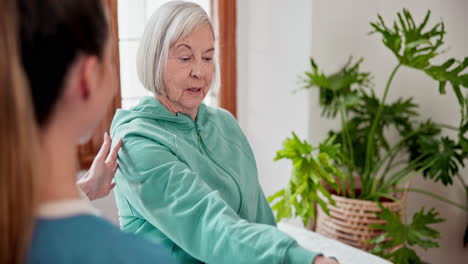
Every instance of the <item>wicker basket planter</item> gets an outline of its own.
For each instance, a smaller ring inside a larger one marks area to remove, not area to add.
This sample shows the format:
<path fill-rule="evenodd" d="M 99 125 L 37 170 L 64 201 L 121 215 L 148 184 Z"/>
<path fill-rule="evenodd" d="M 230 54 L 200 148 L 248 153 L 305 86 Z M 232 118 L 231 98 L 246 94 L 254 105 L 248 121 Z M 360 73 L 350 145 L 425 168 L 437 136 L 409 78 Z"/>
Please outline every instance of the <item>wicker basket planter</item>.
<path fill-rule="evenodd" d="M 337 205 L 327 204 L 331 215 L 329 216 L 317 205 L 317 215 L 315 231 L 326 236 L 337 240 L 360 249 L 368 251 L 372 249 L 372 246 L 365 242 L 379 235 L 383 232 L 368 227 L 372 224 L 385 224 L 385 221 L 377 218 L 375 213 L 381 211 L 376 202 L 347 198 L 336 195 L 332 195 Z M 406 203 L 406 193 L 399 194 L 400 202 L 389 201 L 387 202 L 381 202 L 384 207 L 388 208 L 392 211 L 401 213 Z M 326 201 L 325 197 L 321 197 Z"/>

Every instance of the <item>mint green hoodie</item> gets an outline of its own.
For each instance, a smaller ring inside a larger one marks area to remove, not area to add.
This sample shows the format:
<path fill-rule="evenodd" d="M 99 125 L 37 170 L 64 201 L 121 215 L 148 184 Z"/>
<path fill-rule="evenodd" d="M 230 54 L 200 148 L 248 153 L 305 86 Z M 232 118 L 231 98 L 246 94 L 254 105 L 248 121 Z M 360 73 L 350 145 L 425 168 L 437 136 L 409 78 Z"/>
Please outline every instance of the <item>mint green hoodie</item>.
<path fill-rule="evenodd" d="M 119 153 L 119 169 L 115 176 L 116 184 L 115 192 L 122 230 L 138 234 L 163 245 L 170 249 L 180 263 L 208 263 L 225 264 L 254 263 L 265 264 L 288 263 L 311 264 L 317 254 L 303 248 L 293 239 L 277 229 L 273 214 L 259 184 L 255 159 L 246 138 L 232 115 L 223 109 L 209 107 L 201 103 L 195 123 L 188 115 L 180 113 L 176 115 L 170 112 L 153 97 L 146 97 L 132 110 L 118 110 L 111 125 L 111 137 L 116 138 L 123 138 L 124 144 Z"/>

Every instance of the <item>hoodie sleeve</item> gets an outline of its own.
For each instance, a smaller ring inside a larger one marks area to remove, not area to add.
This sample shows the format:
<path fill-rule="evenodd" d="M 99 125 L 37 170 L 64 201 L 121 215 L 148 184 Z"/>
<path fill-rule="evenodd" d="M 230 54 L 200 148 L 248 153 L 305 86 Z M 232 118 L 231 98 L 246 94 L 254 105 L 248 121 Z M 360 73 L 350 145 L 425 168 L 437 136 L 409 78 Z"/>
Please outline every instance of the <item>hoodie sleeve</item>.
<path fill-rule="evenodd" d="M 124 145 L 119 153 L 119 160 L 120 168 L 115 178 L 120 191 L 137 211 L 150 223 L 155 226 L 189 254 L 205 263 L 256 263 L 260 264 L 285 263 L 311 264 L 317 255 L 299 246 L 296 241 L 276 228 L 269 225 L 248 222 L 237 215 L 220 196 L 217 190 L 211 189 L 200 177 L 181 161 L 167 148 L 147 138 L 135 136 L 129 136 L 124 139 Z"/>

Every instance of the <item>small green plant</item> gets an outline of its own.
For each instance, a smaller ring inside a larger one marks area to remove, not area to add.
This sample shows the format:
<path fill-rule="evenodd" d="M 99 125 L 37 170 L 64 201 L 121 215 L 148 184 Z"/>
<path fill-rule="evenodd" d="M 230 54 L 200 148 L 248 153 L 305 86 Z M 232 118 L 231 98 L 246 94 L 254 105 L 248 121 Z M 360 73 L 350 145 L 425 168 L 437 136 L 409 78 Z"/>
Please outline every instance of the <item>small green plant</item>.
<path fill-rule="evenodd" d="M 416 245 L 424 249 L 439 247 L 439 243 L 434 240 L 440 237 L 440 233 L 427 225 L 439 223 L 445 221 L 441 218 L 438 218 L 438 213 L 433 209 L 426 212 L 424 208 L 414 214 L 410 224 L 406 224 L 401 221 L 400 215 L 380 205 L 382 212 L 378 216 L 382 219 L 386 220 L 388 224 L 382 225 L 375 225 L 372 227 L 385 232 L 385 233 L 369 241 L 377 245 L 372 251 L 372 253 L 379 255 L 395 263 L 402 264 L 421 264 L 423 263 L 417 254 L 411 247 Z"/>
<path fill-rule="evenodd" d="M 294 208 L 294 214 L 301 217 L 306 225 L 309 219 L 315 217 L 315 206 L 312 202 L 317 202 L 324 211 L 328 213 L 328 208 L 323 200 L 319 197 L 318 192 L 322 193 L 330 203 L 335 204 L 329 192 L 323 185 L 325 183 L 335 190 L 339 189 L 335 178 L 344 179 L 344 177 L 340 170 L 336 167 L 335 163 L 341 159 L 340 146 L 334 143 L 334 137 L 329 138 L 320 144 L 318 148 L 314 148 L 305 141 L 301 141 L 294 132 L 293 137 L 287 139 L 284 143 L 284 148 L 278 152 L 275 160 L 288 159 L 292 161 L 294 168 L 294 172 L 289 183 L 289 188 L 281 190 L 267 199 L 271 203 L 276 199 L 281 197 L 281 199 L 271 207 L 277 212 L 276 219 L 279 220 L 292 217 L 292 208 Z M 308 199 L 303 198 L 308 197 Z"/>
<path fill-rule="evenodd" d="M 328 118 L 339 118 L 342 130 L 329 132 L 329 137 L 321 144 L 330 148 L 314 148 L 305 141 L 301 141 L 295 134 L 284 142 L 283 149 L 278 151 L 276 159 L 289 159 L 294 163 L 293 175 L 288 186 L 269 198 L 273 210 L 277 212 L 277 221 L 294 216 L 301 217 L 305 225 L 311 219 L 315 219 L 315 208 L 311 202 L 316 202 L 328 214 L 327 206 L 318 194 L 320 193 L 333 204 L 330 192 L 346 197 L 378 202 L 384 198 L 398 201 L 396 192 L 409 191 L 425 194 L 467 211 L 466 205 L 460 205 L 436 194 L 416 188 L 402 188 L 413 177 L 421 174 L 426 178 L 449 186 L 456 181 L 465 189 L 468 203 L 468 185 L 459 174 L 468 156 L 468 97 L 463 94 L 462 87 L 468 87 L 468 75 L 465 70 L 468 66 L 468 57 L 461 60 L 451 58 L 439 65 L 431 62 L 442 53 L 441 48 L 444 43 L 445 29 L 443 22 L 439 22 L 429 29 L 430 10 L 420 24 L 416 24 L 409 10 L 403 9 L 397 16 L 391 27 L 387 26 L 382 17 L 378 15 L 378 21 L 370 24 L 373 30 L 370 34 L 379 34 L 382 38 L 383 44 L 395 55 L 396 64 L 389 76 L 382 97 L 377 97 L 373 90 L 372 74 L 359 70 L 363 59 L 354 61 L 351 57 L 340 70 L 328 75 L 322 72 L 314 60 L 310 59 L 311 71 L 305 73 L 304 89 L 319 89 L 319 102 L 323 110 L 322 116 Z M 392 102 L 386 102 L 395 75 L 402 66 L 415 69 L 435 80 L 440 94 L 446 94 L 447 83 L 449 83 L 460 107 L 460 121 L 458 125 L 438 123 L 432 120 L 419 120 L 418 106 L 412 98 L 399 98 Z M 415 226 L 399 222 L 384 211 L 380 216 L 390 222 L 390 226 L 397 225 L 412 230 Z M 436 213 L 432 209 L 426 214 L 422 211 L 413 216 L 413 222 L 428 219 Z M 398 255 L 391 255 L 400 261 L 401 256 L 410 257 L 414 252 L 403 246 Z M 309 159 L 317 160 L 326 156 L 326 163 L 310 163 Z M 395 143 L 389 140 L 390 131 L 399 136 Z M 444 135 L 444 131 L 455 131 L 457 136 L 453 138 Z M 394 237 L 398 235 L 384 229 L 388 237 Z M 401 244 L 412 245 L 410 239 Z M 356 175 L 360 181 L 359 187 L 355 182 Z M 320 183 L 326 183 L 330 188 L 324 188 Z M 423 247 L 421 243 L 413 243 Z"/>

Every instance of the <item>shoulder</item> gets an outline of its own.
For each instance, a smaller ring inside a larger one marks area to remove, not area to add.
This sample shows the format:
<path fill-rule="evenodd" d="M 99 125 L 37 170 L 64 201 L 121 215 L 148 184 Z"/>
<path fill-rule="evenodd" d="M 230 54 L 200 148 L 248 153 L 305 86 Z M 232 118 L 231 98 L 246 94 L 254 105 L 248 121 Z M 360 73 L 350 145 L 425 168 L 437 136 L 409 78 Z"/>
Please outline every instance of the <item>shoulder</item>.
<path fill-rule="evenodd" d="M 235 118 L 228 110 L 218 107 L 206 106 L 207 119 L 212 120 L 217 120 L 227 122 L 233 122 L 237 124 L 237 120 Z"/>
<path fill-rule="evenodd" d="M 111 132 L 111 138 L 121 138 L 123 141 L 123 145 L 119 153 L 119 159 L 124 159 L 127 154 L 141 156 L 139 154 L 152 153 L 161 149 L 168 151 L 175 150 L 177 147 L 176 140 L 177 136 L 172 130 L 167 128 L 164 124 L 164 122 L 160 122 L 156 119 L 139 117 L 141 118 L 136 118 L 124 124 L 115 127 Z"/>
<path fill-rule="evenodd" d="M 157 141 L 159 140 L 163 141 L 172 141 L 174 137 L 173 133 L 167 127 L 169 122 L 178 119 L 170 113 L 165 113 L 164 111 L 168 112 L 167 109 L 162 109 L 163 107 L 155 103 L 153 99 L 147 99 L 155 105 L 142 103 L 136 108 L 128 110 L 118 109 L 112 122 L 110 130 L 111 134 L 111 137 L 121 138 L 125 141 L 126 138 L 141 137 Z"/>
<path fill-rule="evenodd" d="M 159 259 L 170 259 L 170 255 L 168 251 L 160 246 L 131 234 L 124 233 L 115 226 L 103 219 L 89 215 L 82 215 L 73 217 L 54 220 L 39 220 L 36 225 L 30 250 L 29 263 L 101 263 L 113 261 L 117 261 L 120 263 L 166 263 L 164 262 L 158 262 Z"/>
<path fill-rule="evenodd" d="M 205 124 L 209 129 L 211 131 L 218 134 L 232 145 L 235 145 L 242 149 L 253 161 L 255 160 L 249 143 L 247 138 L 238 123 L 237 119 L 228 111 L 224 109 L 216 107 L 211 107 L 207 106 L 207 117 L 205 121 Z"/>
<path fill-rule="evenodd" d="M 154 140 L 161 139 L 173 139 L 174 135 L 164 126 L 163 122 L 160 122 L 156 119 L 140 117 L 132 120 L 124 124 L 115 127 L 113 131 L 112 135 L 123 139 L 135 137 L 143 137 Z"/>
<path fill-rule="evenodd" d="M 222 108 L 217 107 L 213 107 L 207 106 L 205 112 L 205 117 L 203 121 L 203 125 L 210 128 L 214 128 L 214 130 L 223 135 L 227 135 L 231 136 L 238 135 L 244 135 L 235 117 L 228 111 Z"/>

